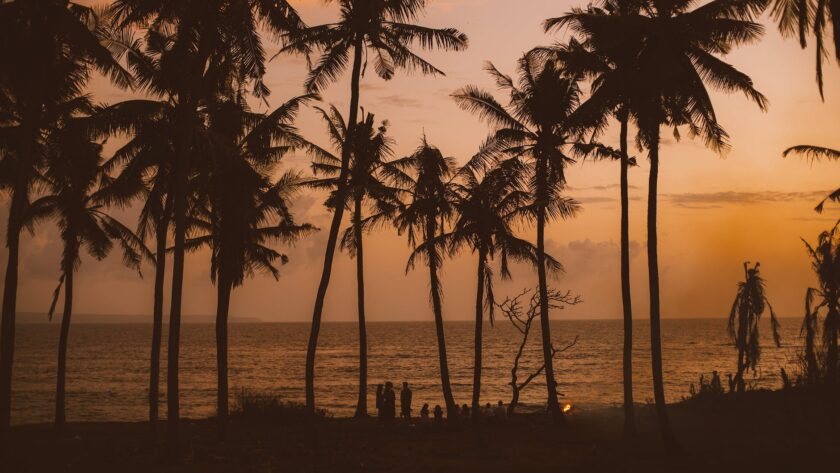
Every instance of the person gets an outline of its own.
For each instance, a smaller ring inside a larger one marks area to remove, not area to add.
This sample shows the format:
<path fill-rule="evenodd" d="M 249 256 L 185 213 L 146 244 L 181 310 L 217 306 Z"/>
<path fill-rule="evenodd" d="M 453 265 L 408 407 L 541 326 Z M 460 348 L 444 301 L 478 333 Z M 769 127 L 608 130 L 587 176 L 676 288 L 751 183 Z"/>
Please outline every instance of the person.
<path fill-rule="evenodd" d="M 494 414 L 495 418 L 498 423 L 502 423 L 506 421 L 507 417 L 507 410 L 502 400 L 500 400 L 494 410 Z"/>
<path fill-rule="evenodd" d="M 386 382 L 382 397 L 383 421 L 387 424 L 391 424 L 395 417 L 395 394 L 392 382 Z"/>
<path fill-rule="evenodd" d="M 439 404 L 435 406 L 433 413 L 434 413 L 434 417 L 435 423 L 439 423 L 442 421 L 443 417 L 443 412 L 442 408 Z"/>
<path fill-rule="evenodd" d="M 491 403 L 487 402 L 482 411 L 482 417 L 487 418 L 491 418 L 494 414 L 493 409 Z"/>
<path fill-rule="evenodd" d="M 378 418 L 382 419 L 383 413 L 383 388 L 384 388 L 383 384 L 378 384 L 376 390 L 376 398 L 375 402 L 377 413 Z"/>
<path fill-rule="evenodd" d="M 466 403 L 462 405 L 460 414 L 462 418 L 466 421 L 470 418 L 470 408 Z"/>
<path fill-rule="evenodd" d="M 720 376 L 718 371 L 713 371 L 713 374 L 711 383 L 711 387 L 714 394 L 721 394 L 724 392 L 723 389 Z"/>
<path fill-rule="evenodd" d="M 430 414 L 429 407 L 428 403 L 424 403 L 421 409 L 420 414 L 420 420 L 421 424 L 428 424 L 430 421 Z"/>
<path fill-rule="evenodd" d="M 401 391 L 401 417 L 407 420 L 411 420 L 411 412 L 412 392 L 409 387 L 407 382 L 403 382 L 403 387 Z"/>

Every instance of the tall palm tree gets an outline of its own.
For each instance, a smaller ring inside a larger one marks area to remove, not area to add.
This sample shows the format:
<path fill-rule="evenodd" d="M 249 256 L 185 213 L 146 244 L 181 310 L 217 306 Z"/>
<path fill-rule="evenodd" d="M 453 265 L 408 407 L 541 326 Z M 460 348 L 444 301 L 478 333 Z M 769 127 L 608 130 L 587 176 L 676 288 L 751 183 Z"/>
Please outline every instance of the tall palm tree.
<path fill-rule="evenodd" d="M 63 0 L 41 1 L 15 0 L 0 3 L 0 108 L 0 126 L 3 130 L 0 146 L 3 164 L 3 189 L 11 194 L 7 228 L 6 243 L 9 253 L 4 284 L 2 315 L 0 322 L 0 448 L 6 444 L 11 412 L 11 394 L 20 239 L 24 212 L 29 203 L 29 194 L 43 156 L 44 136 L 64 113 L 61 109 L 72 103 L 70 99 L 79 97 L 91 69 L 96 69 L 108 75 L 116 85 L 125 87 L 130 83 L 130 78 L 100 42 L 101 31 L 97 16 L 91 8 Z"/>
<path fill-rule="evenodd" d="M 432 241 L 445 231 L 445 224 L 453 215 L 452 194 L 451 181 L 455 173 L 455 160 L 451 157 L 445 157 L 439 149 L 429 144 L 424 136 L 420 145 L 412 155 L 398 160 L 393 164 L 406 173 L 400 181 L 409 194 L 409 202 L 405 204 L 394 218 L 394 224 L 400 234 L 406 233 L 411 247 L 416 248 L 422 241 Z M 458 417 L 458 405 L 454 399 L 450 381 L 443 320 L 442 301 L 442 289 L 438 273 L 443 261 L 443 255 L 436 245 L 427 245 L 422 253 L 412 252 L 407 264 L 406 271 L 413 269 L 418 256 L 424 259 L 429 270 L 430 286 L 430 296 L 433 308 L 438 346 L 441 384 L 447 411 L 447 419 L 453 420 Z"/>
<path fill-rule="evenodd" d="M 786 149 L 783 154 L 783 158 L 793 154 L 798 154 L 814 160 L 825 159 L 840 161 L 840 150 L 823 147 L 807 145 L 799 145 Z M 821 200 L 815 208 L 815 212 L 822 213 L 825 205 L 828 201 L 836 202 L 840 202 L 840 187 Z"/>
<path fill-rule="evenodd" d="M 838 336 L 840 336 L 840 236 L 840 224 L 836 224 L 831 230 L 821 233 L 816 246 L 811 245 L 803 239 L 812 262 L 812 266 L 820 285 L 816 288 L 809 288 L 806 295 L 806 327 L 810 327 L 811 339 L 814 334 L 821 310 L 825 308 L 825 315 L 822 326 L 823 345 L 825 356 L 825 382 L 831 386 L 836 386 L 840 380 L 838 376 L 840 357 L 838 350 Z M 805 354 L 813 354 L 815 350 L 812 346 Z M 810 364 L 812 373 L 805 373 L 813 375 L 815 363 Z"/>
<path fill-rule="evenodd" d="M 518 82 L 500 72 L 489 62 L 485 68 L 495 80 L 498 87 L 509 95 L 509 103 L 505 107 L 489 93 L 470 85 L 454 93 L 453 97 L 462 108 L 480 116 L 495 128 L 477 156 L 484 158 L 500 154 L 527 164 L 525 169 L 526 188 L 532 199 L 525 209 L 527 215 L 536 222 L 536 260 L 540 297 L 540 321 L 548 398 L 548 410 L 555 419 L 560 420 L 563 416 L 557 397 L 557 387 L 553 365 L 554 356 L 550 332 L 548 288 L 545 258 L 545 225 L 556 218 L 572 218 L 579 209 L 579 203 L 562 195 L 566 185 L 565 168 L 575 161 L 569 154 L 573 145 L 577 143 L 571 118 L 581 98 L 577 77 L 566 77 L 553 61 L 542 62 L 526 54 L 518 61 Z"/>
<path fill-rule="evenodd" d="M 820 95 L 824 100 L 823 81 L 823 63 L 830 55 L 826 46 L 826 41 L 833 44 L 835 50 L 834 59 L 840 61 L 840 17 L 840 3 L 836 1 L 816 0 L 774 0 L 771 9 L 771 16 L 778 24 L 778 28 L 782 35 L 788 37 L 797 37 L 802 48 L 806 48 L 809 35 L 813 34 L 816 45 L 816 78 Z M 826 38 L 830 33 L 833 38 Z M 827 28 L 830 22 L 832 29 Z"/>
<path fill-rule="evenodd" d="M 590 98 L 579 107 L 578 114 L 593 121 L 589 124 L 596 132 L 600 132 L 611 114 L 620 124 L 619 140 L 620 144 L 620 205 L 621 209 L 620 240 L 621 279 L 624 337 L 623 349 L 624 435 L 629 437 L 636 434 L 633 394 L 633 372 L 632 368 L 633 326 L 630 278 L 629 224 L 629 168 L 635 164 L 635 159 L 629 156 L 628 137 L 630 114 L 625 87 L 631 82 L 628 77 L 634 71 L 634 61 L 641 44 L 637 31 L 629 21 L 615 21 L 616 17 L 627 18 L 638 14 L 644 0 L 603 0 L 596 6 L 590 5 L 586 10 L 575 8 L 561 17 L 547 19 L 544 24 L 545 32 L 558 31 L 567 27 L 578 35 L 578 40 L 573 39 L 566 45 L 548 48 L 545 52 L 559 62 L 572 74 L 592 79 Z"/>
<path fill-rule="evenodd" d="M 467 47 L 467 36 L 453 28 L 435 29 L 414 24 L 426 6 L 427 0 L 334 0 L 340 6 L 340 17 L 337 22 L 300 29 L 285 34 L 283 51 L 307 54 L 317 51 L 320 55 L 311 69 L 305 83 L 308 90 L 317 92 L 336 80 L 346 68 L 352 54 L 350 85 L 350 100 L 346 136 L 353 136 L 357 124 L 360 99 L 360 83 L 366 56 L 373 57 L 375 73 L 385 80 L 391 79 L 398 68 L 434 75 L 444 75 L 441 71 L 414 53 L 410 47 L 415 44 L 424 49 L 440 48 L 444 50 L 459 51 Z M 336 206 L 330 228 L 322 271 L 313 311 L 313 318 L 306 358 L 306 408 L 312 414 L 315 410 L 314 377 L 316 352 L 324 301 L 330 280 L 333 260 L 344 211 L 344 206 Z M 338 191 L 344 193 L 349 174 L 351 146 L 342 146 L 341 169 L 338 180 Z"/>
<path fill-rule="evenodd" d="M 660 129 L 663 125 L 687 127 L 691 136 L 700 135 L 708 147 L 717 150 L 726 149 L 728 137 L 717 120 L 706 84 L 725 92 L 742 92 L 762 109 L 766 109 L 766 99 L 754 87 L 749 77 L 718 57 L 737 46 L 756 41 L 763 32 L 762 26 L 752 20 L 762 9 L 762 0 L 715 0 L 693 9 L 690 0 L 652 0 L 644 7 L 645 14 L 615 20 L 635 22 L 644 39 L 634 62 L 635 73 L 631 75 L 627 102 L 632 115 L 636 117 L 641 142 L 649 151 L 650 166 L 647 225 L 649 289 L 650 293 L 651 353 L 655 404 L 665 451 L 678 452 L 679 448 L 668 419 L 663 382 L 660 317 L 660 296 L 657 225 Z"/>
<path fill-rule="evenodd" d="M 60 265 L 61 276 L 49 310 L 51 320 L 62 286 L 65 293 L 59 341 L 55 410 L 55 427 L 60 430 L 65 427 L 66 357 L 73 304 L 74 276 L 79 267 L 82 247 L 98 259 L 103 259 L 110 251 L 115 240 L 123 250 L 123 261 L 126 265 L 139 271 L 143 258 L 154 262 L 154 257 L 134 233 L 118 221 L 106 213 L 102 203 L 107 192 L 107 167 L 103 166 L 101 157 L 102 145 L 88 140 L 84 129 L 77 120 L 72 120 L 51 134 L 47 139 L 47 165 L 40 178 L 46 194 L 34 201 L 27 209 L 26 217 L 30 224 L 45 218 L 56 219 L 64 246 Z"/>
<path fill-rule="evenodd" d="M 738 392 L 744 392 L 744 382 L 743 377 L 746 370 L 754 370 L 760 360 L 761 350 L 759 332 L 759 323 L 765 309 L 769 309 L 772 334 L 776 345 L 780 347 L 780 339 L 778 331 L 779 324 L 774 311 L 766 296 L 764 279 L 759 274 L 759 263 L 755 264 L 751 269 L 746 261 L 744 264 L 745 280 L 738 283 L 738 290 L 729 315 L 728 324 L 728 332 L 733 343 L 738 351 L 737 371 L 734 380 Z"/>
<path fill-rule="evenodd" d="M 132 53 L 128 57 L 134 72 L 141 75 L 140 84 L 150 92 L 168 98 L 175 108 L 175 121 L 172 131 L 175 155 L 170 188 L 173 202 L 174 236 L 167 372 L 167 425 L 167 441 L 171 454 L 179 451 L 180 396 L 179 381 L 180 325 L 183 287 L 185 241 L 187 225 L 189 175 L 195 155 L 195 138 L 206 120 L 204 108 L 219 93 L 225 93 L 232 81 L 246 81 L 255 97 L 266 97 L 269 91 L 262 80 L 265 70 L 265 56 L 257 24 L 262 24 L 275 35 L 303 26 L 298 15 L 285 0 L 249 0 L 244 2 L 228 0 L 116 0 L 111 7 L 115 25 L 122 31 L 138 28 L 145 29 L 145 44 L 148 60 Z"/>
<path fill-rule="evenodd" d="M 326 177 L 308 181 L 310 187 L 330 190 L 331 194 L 327 205 L 335 211 L 335 207 L 340 205 L 352 210 L 351 226 L 344 232 L 341 244 L 356 260 L 357 290 L 357 308 L 359 332 L 359 391 L 355 416 L 367 417 L 367 335 L 366 331 L 363 234 L 365 230 L 391 216 L 400 203 L 399 198 L 400 190 L 389 183 L 396 170 L 388 160 L 393 153 L 394 140 L 387 136 L 387 121 L 377 127 L 373 113 L 363 113 L 362 118 L 353 130 L 354 136 L 347 137 L 348 128 L 337 108 L 332 105 L 328 110 L 318 109 L 327 126 L 331 142 L 336 149 L 340 150 L 349 143 L 352 149 L 348 178 L 344 192 L 340 192 L 341 158 L 326 152 L 316 155 L 312 165 L 314 174 Z M 372 215 L 365 217 L 364 213 L 365 207 L 371 211 Z"/>
<path fill-rule="evenodd" d="M 483 320 L 486 307 L 491 325 L 494 320 L 494 296 L 493 273 L 489 261 L 499 257 L 501 278 L 511 278 L 509 260 L 534 264 L 542 263 L 537 246 L 515 235 L 515 225 L 530 218 L 532 196 L 524 189 L 527 184 L 523 176 L 526 168 L 518 158 L 511 158 L 488 169 L 478 161 L 487 161 L 482 157 L 473 159 L 458 172 L 459 182 L 454 185 L 455 193 L 454 207 L 458 216 L 451 230 L 438 237 L 423 243 L 414 252 L 428 252 L 428 246 L 437 245 L 448 250 L 452 256 L 465 247 L 477 254 L 477 284 L 475 310 L 474 364 L 472 403 L 473 416 L 478 417 L 481 412 L 480 397 L 481 385 Z M 545 255 L 545 264 L 550 271 L 560 271 L 561 265 L 549 255 Z"/>
<path fill-rule="evenodd" d="M 259 270 L 269 272 L 276 280 L 280 276 L 275 264 L 286 264 L 288 257 L 267 246 L 273 243 L 291 243 L 312 230 L 312 225 L 297 225 L 289 209 L 293 197 L 299 191 L 302 181 L 296 172 L 288 172 L 272 183 L 269 176 L 281 158 L 303 140 L 291 125 L 301 105 L 316 97 L 305 95 L 289 100 L 269 114 L 252 113 L 241 96 L 233 100 L 226 99 L 210 106 L 207 147 L 211 160 L 209 172 L 199 177 L 197 203 L 191 222 L 203 234 L 187 239 L 187 249 L 194 250 L 204 246 L 211 247 L 211 278 L 217 287 L 216 339 L 217 357 L 217 417 L 219 438 L 226 439 L 229 408 L 228 372 L 228 318 L 232 289 L 243 285 L 245 277 Z"/>

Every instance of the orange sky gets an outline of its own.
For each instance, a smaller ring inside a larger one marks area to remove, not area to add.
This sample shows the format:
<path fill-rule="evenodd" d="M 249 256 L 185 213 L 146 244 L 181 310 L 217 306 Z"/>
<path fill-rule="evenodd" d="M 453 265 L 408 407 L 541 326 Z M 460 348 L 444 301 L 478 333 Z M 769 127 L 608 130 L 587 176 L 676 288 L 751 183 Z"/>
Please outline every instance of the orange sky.
<path fill-rule="evenodd" d="M 810 163 L 798 158 L 781 159 L 781 151 L 792 144 L 809 144 L 840 147 L 840 78 L 835 64 L 827 68 L 826 103 L 821 103 L 814 80 L 813 50 L 801 51 L 795 41 L 784 41 L 770 25 L 762 43 L 737 50 L 726 59 L 754 78 L 757 88 L 770 99 L 770 110 L 764 114 L 740 96 L 715 95 L 719 119 L 732 137 L 732 150 L 723 158 L 704 148 L 700 142 L 667 143 L 662 150 L 660 240 L 663 313 L 665 317 L 725 317 L 745 260 L 761 261 L 771 300 L 779 315 L 800 317 L 804 291 L 814 281 L 800 236 L 812 241 L 839 217 L 834 207 L 821 216 L 811 210 L 824 192 L 837 187 L 840 163 Z M 362 106 L 389 121 L 400 157 L 414 150 L 423 131 L 432 143 L 463 163 L 476 149 L 488 130 L 473 116 L 457 108 L 448 95 L 466 83 L 493 89 L 493 84 L 482 70 L 483 61 L 492 60 L 503 72 L 512 72 L 515 60 L 528 48 L 561 38 L 542 34 L 541 21 L 584 3 L 576 0 L 434 0 L 422 22 L 431 26 L 456 26 L 471 37 L 468 52 L 425 54 L 448 76 L 435 78 L 401 75 L 387 83 L 369 73 L 362 81 Z M 548 232 L 549 247 L 569 272 L 553 282 L 554 286 L 580 293 L 586 303 L 553 315 L 558 318 L 621 317 L 618 265 L 618 167 L 613 163 L 586 163 L 569 170 L 570 195 L 584 202 L 584 211 L 576 220 L 552 224 Z M 311 313 L 326 237 L 325 230 L 287 251 L 291 259 L 279 283 L 266 276 L 255 278 L 233 294 L 232 314 L 274 321 L 306 321 Z M 407 243 L 389 231 L 367 237 L 368 320 L 431 320 L 425 270 L 404 276 Z M 121 266 L 118 254 L 101 263 L 85 257 L 77 281 L 76 310 L 81 313 L 150 314 L 153 269 L 145 268 L 145 280 Z M 59 242 L 55 228 L 48 223 L 23 240 L 19 309 L 24 312 L 46 312 L 58 275 Z M 647 284 L 644 228 L 647 164 L 642 158 L 639 167 L 631 171 L 631 225 L 634 309 L 636 317 L 647 317 Z M 470 319 L 475 291 L 473 257 L 468 254 L 447 262 L 444 269 L 445 319 Z M 326 321 L 354 320 L 355 279 L 353 263 L 343 254 L 337 260 L 324 316 Z M 209 282 L 207 254 L 188 256 L 184 313 L 209 314 L 215 311 L 215 294 Z M 305 66 L 302 58 L 281 57 L 270 63 L 266 82 L 272 90 L 272 106 L 302 91 Z M 296 205 L 300 219 L 327 228 L 328 218 L 319 195 L 306 195 Z M 317 0 L 293 0 L 306 22 L 316 24 L 334 19 L 336 9 Z M 514 280 L 498 285 L 498 295 L 511 294 L 536 282 L 532 269 L 521 267 L 514 272 Z M 302 112 L 298 125 L 308 138 L 326 145 L 324 128 L 310 110 Z M 348 84 L 346 77 L 325 91 L 324 98 L 346 112 Z M 129 96 L 98 79 L 90 86 L 98 101 L 113 102 Z M 287 157 L 286 166 L 306 169 L 308 159 L 301 154 Z M 605 141 L 614 142 L 618 130 L 611 130 Z M 128 219 L 132 211 L 116 213 Z M 5 224 L 7 206 L 0 213 Z"/>

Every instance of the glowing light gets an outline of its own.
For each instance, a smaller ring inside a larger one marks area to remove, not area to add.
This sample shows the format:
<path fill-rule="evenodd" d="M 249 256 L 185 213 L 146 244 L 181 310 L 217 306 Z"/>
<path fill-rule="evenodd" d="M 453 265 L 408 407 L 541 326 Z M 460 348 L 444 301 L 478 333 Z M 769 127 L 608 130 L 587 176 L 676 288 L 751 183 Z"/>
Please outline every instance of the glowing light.
<path fill-rule="evenodd" d="M 572 404 L 568 403 L 567 403 L 563 405 L 562 411 L 563 413 L 567 413 L 571 411 L 572 407 Z"/>

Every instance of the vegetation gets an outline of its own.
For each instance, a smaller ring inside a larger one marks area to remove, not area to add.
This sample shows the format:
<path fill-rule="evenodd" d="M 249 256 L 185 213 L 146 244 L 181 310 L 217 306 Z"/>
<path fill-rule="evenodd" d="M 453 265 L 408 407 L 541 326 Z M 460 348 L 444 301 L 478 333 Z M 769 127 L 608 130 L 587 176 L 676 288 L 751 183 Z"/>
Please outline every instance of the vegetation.
<path fill-rule="evenodd" d="M 544 21 L 544 31 L 569 33 L 563 42 L 529 51 L 518 60 L 514 79 L 488 63 L 486 68 L 505 100 L 470 84 L 451 94 L 457 105 L 489 125 L 488 139 L 460 166 L 423 138 L 413 155 L 395 159 L 390 124 L 363 110 L 360 83 L 369 61 L 378 77 L 388 81 L 400 70 L 435 76 L 444 73 L 415 53 L 415 49 L 461 51 L 469 45 L 466 35 L 453 28 L 433 28 L 417 25 L 427 0 L 335 0 L 340 14 L 336 22 L 308 27 L 286 0 L 116 0 L 105 10 L 95 10 L 66 0 L 0 2 L 0 189 L 10 198 L 6 242 L 9 251 L 0 327 L 0 446 L 8 449 L 21 231 L 51 219 L 58 224 L 63 246 L 51 315 L 63 286 L 64 302 L 59 343 L 55 425 L 65 427 L 66 352 L 73 307 L 74 280 L 83 250 L 101 260 L 116 243 L 122 249 L 125 266 L 139 270 L 144 259 L 155 263 L 153 322 L 149 367 L 149 425 L 156 436 L 159 420 L 160 365 L 166 277 L 171 277 L 167 361 L 167 452 L 175 458 L 182 456 L 179 376 L 181 319 L 186 252 L 209 248 L 211 278 L 216 287 L 217 436 L 228 439 L 231 420 L 228 379 L 228 321 L 233 290 L 258 270 L 276 277 L 288 258 L 278 249 L 317 229 L 293 217 L 294 198 L 305 188 L 327 191 L 326 207 L 332 214 L 307 346 L 304 406 L 290 405 L 266 395 L 241 392 L 233 415 L 308 422 L 323 415 L 315 400 L 315 366 L 322 316 L 338 242 L 356 261 L 359 361 L 358 418 L 367 416 L 368 359 L 365 302 L 364 233 L 389 227 L 406 236 L 411 249 L 407 272 L 420 260 L 427 266 L 438 349 L 441 387 L 449 419 L 458 418 L 448 367 L 440 273 L 445 259 L 468 251 L 476 258 L 472 416 L 481 416 L 482 350 L 485 316 L 493 325 L 498 307 L 523 336 L 511 372 L 512 413 L 521 390 L 539 376 L 546 376 L 546 408 L 554 421 L 564 420 L 558 397 L 554 360 L 565 348 L 556 348 L 550 328 L 551 310 L 579 303 L 579 298 L 550 289 L 549 278 L 563 268 L 546 250 L 546 225 L 575 217 L 583 206 L 568 196 L 567 167 L 585 158 L 619 161 L 624 397 L 622 413 L 625 437 L 636 434 L 632 372 L 633 329 L 630 289 L 629 169 L 637 163 L 630 155 L 630 136 L 650 161 L 647 207 L 647 245 L 654 410 L 662 442 L 668 453 L 680 452 L 665 400 L 662 351 L 658 241 L 658 189 L 663 127 L 698 138 L 718 153 L 728 149 L 728 135 L 717 118 L 710 92 L 741 93 L 763 110 L 768 104 L 747 75 L 720 58 L 740 46 L 758 41 L 764 30 L 755 20 L 769 5 L 765 0 L 604 0 Z M 807 247 L 819 285 L 806 291 L 802 385 L 840 384 L 840 235 L 836 226 Z M 760 358 L 758 323 L 767 307 L 777 345 L 777 323 L 758 268 L 746 266 L 729 319 L 729 332 L 739 356 L 733 385 L 744 391 L 744 372 L 756 368 Z M 838 2 L 777 0 L 771 10 L 783 33 L 798 36 L 803 47 L 812 33 L 817 43 L 817 79 L 821 95 L 828 20 L 840 28 Z M 279 42 L 280 52 L 307 56 L 306 94 L 292 98 L 266 114 L 252 111 L 249 100 L 267 101 L 265 33 Z M 511 279 L 513 262 L 536 268 L 538 284 L 526 309 L 518 297 L 496 304 L 495 274 Z M 122 103 L 95 105 L 84 89 L 93 73 L 105 74 L 116 87 L 131 89 L 135 97 Z M 332 151 L 317 146 L 294 127 L 300 109 L 313 105 L 326 123 Z M 346 120 L 335 106 L 321 107 L 319 93 L 341 77 L 350 68 L 349 108 Z M 542 365 L 521 381 L 517 373 L 535 318 L 539 317 Z M 311 156 L 313 177 L 280 168 L 282 158 L 295 151 Z M 798 145 L 784 152 L 838 160 L 840 151 Z M 112 208 L 139 207 L 135 231 L 110 216 Z M 620 147 L 616 151 L 598 141 L 617 121 Z M 126 139 L 110 158 L 103 157 L 103 143 L 114 136 Z M 701 392 L 723 392 L 717 373 L 710 385 L 701 380 Z M 839 189 L 819 203 L 840 201 Z M 352 215 L 342 236 L 345 210 Z"/>

